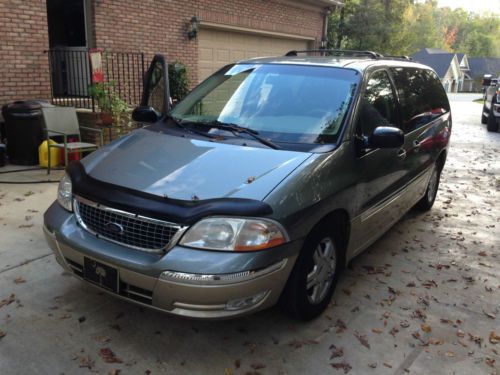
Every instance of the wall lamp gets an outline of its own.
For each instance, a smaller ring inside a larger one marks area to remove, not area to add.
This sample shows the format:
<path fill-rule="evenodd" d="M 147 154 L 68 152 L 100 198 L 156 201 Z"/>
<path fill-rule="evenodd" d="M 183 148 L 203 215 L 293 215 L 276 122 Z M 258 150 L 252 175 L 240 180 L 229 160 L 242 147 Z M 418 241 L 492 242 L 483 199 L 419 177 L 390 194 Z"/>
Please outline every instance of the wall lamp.
<path fill-rule="evenodd" d="M 189 40 L 191 40 L 197 37 L 198 32 L 199 28 L 199 22 L 196 16 L 192 16 L 192 17 L 189 24 L 189 29 L 187 35 Z"/>

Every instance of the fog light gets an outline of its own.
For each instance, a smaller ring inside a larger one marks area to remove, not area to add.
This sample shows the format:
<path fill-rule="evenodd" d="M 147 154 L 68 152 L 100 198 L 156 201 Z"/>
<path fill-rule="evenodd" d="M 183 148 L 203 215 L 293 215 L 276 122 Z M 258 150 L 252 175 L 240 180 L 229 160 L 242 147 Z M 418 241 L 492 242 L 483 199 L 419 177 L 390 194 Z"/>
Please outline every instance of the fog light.
<path fill-rule="evenodd" d="M 269 291 L 264 291 L 252 296 L 239 299 L 231 300 L 226 303 L 226 305 L 225 309 L 230 311 L 237 310 L 245 309 L 255 305 L 261 302 L 269 293 Z"/>

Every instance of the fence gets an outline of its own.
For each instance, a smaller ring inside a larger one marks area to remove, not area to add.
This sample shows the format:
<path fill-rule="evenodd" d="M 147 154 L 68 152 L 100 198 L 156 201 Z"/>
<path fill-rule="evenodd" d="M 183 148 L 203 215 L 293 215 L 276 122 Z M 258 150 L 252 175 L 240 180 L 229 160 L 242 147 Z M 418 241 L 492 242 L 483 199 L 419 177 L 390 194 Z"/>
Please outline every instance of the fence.
<path fill-rule="evenodd" d="M 54 104 L 96 110 L 96 102 L 89 96 L 88 87 L 92 84 L 89 54 L 88 49 L 83 47 L 65 47 L 52 49 L 48 51 L 51 80 L 51 99 Z M 105 81 L 114 83 L 114 89 L 119 96 L 132 107 L 138 105 L 141 99 L 145 69 L 143 53 L 113 52 L 102 52 L 103 73 Z"/>

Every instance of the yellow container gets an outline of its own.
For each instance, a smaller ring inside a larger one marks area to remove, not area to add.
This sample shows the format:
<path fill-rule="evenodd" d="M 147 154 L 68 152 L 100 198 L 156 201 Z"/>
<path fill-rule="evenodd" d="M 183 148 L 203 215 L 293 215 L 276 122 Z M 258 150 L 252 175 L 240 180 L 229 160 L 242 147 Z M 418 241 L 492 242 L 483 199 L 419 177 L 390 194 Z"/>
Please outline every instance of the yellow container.
<path fill-rule="evenodd" d="M 45 141 L 41 143 L 38 150 L 39 154 L 39 163 L 41 167 L 47 168 L 49 164 L 48 155 L 48 141 L 51 144 L 56 144 L 58 143 L 50 139 L 49 141 L 45 140 Z M 50 154 L 51 160 L 50 159 L 51 164 L 50 166 L 51 168 L 61 164 L 61 154 L 59 148 L 50 148 L 51 156 Z"/>

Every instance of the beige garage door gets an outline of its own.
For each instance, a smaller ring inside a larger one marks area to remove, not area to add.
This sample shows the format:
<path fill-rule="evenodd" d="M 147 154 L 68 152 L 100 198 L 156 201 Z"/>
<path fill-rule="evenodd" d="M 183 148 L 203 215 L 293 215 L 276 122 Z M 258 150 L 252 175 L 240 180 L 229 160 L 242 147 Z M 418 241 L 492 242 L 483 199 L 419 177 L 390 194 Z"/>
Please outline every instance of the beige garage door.
<path fill-rule="evenodd" d="M 198 35 L 199 41 L 199 77 L 200 81 L 204 79 L 221 67 L 225 65 L 239 60 L 256 57 L 283 55 L 290 50 L 302 50 L 308 48 L 309 41 L 305 40 L 290 39 L 267 36 L 222 30 L 210 29 L 202 29 Z"/>

